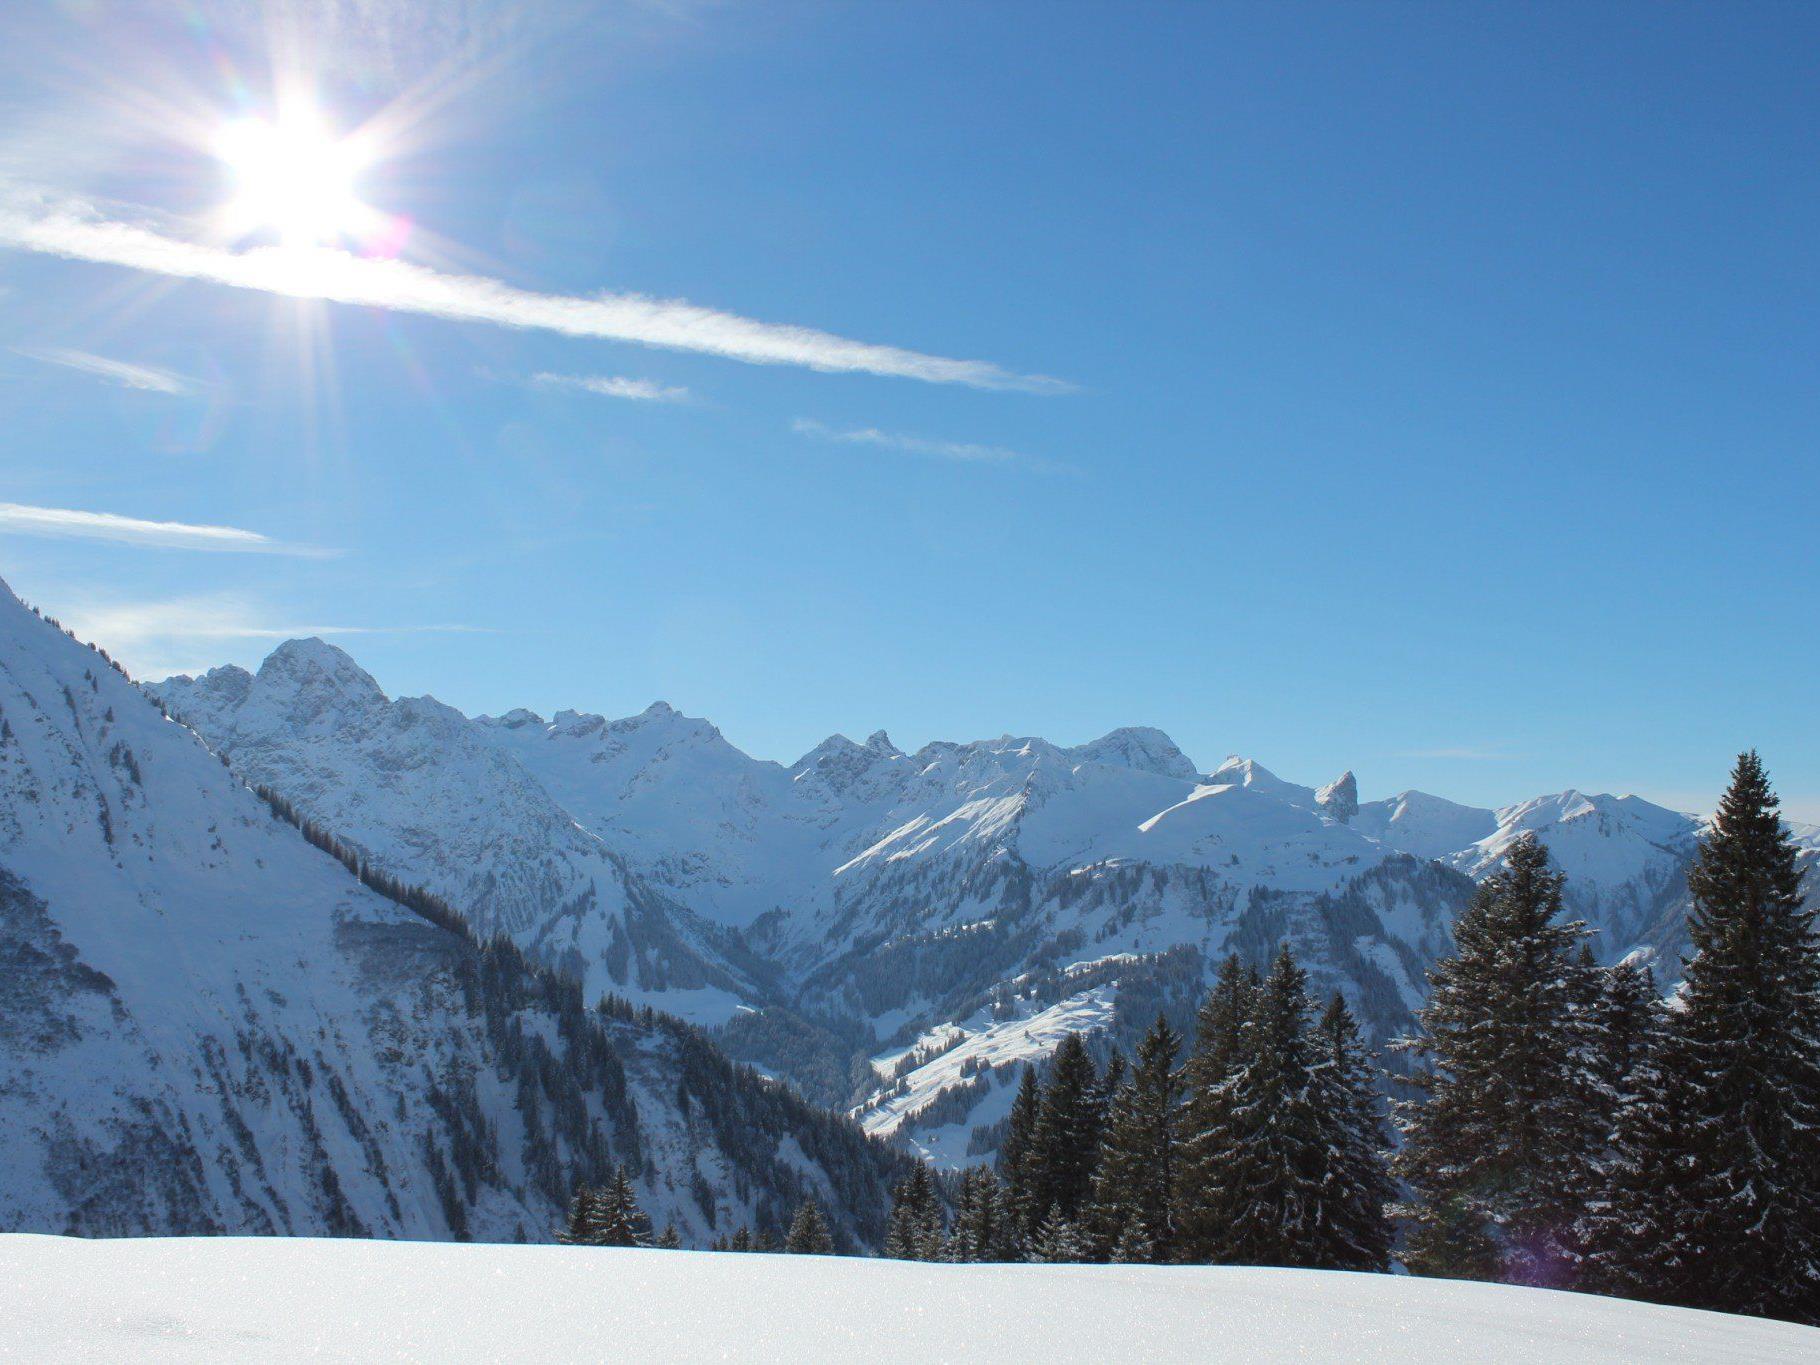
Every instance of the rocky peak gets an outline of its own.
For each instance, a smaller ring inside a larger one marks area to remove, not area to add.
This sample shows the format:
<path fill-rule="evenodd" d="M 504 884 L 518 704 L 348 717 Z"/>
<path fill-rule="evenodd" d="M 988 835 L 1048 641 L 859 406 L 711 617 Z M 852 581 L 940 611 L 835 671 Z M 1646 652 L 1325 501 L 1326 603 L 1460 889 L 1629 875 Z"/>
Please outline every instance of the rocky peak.
<path fill-rule="evenodd" d="M 1347 823 L 1358 813 L 1359 805 L 1356 777 L 1351 770 L 1347 770 L 1334 780 L 1319 789 L 1316 794 L 1316 803 L 1325 813 L 1342 823 Z"/>
<path fill-rule="evenodd" d="M 1070 750 L 1070 757 L 1076 761 L 1123 767 L 1186 781 L 1195 781 L 1198 771 L 1166 733 L 1154 727 L 1119 727 L 1098 739 Z"/>

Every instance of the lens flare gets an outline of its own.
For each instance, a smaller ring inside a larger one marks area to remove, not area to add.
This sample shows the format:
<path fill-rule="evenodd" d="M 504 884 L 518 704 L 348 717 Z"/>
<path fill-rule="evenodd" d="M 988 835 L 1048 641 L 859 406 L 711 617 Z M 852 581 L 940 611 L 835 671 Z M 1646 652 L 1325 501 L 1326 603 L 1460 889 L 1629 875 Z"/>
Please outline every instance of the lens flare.
<path fill-rule="evenodd" d="M 233 177 L 233 194 L 224 211 L 228 231 L 237 237 L 263 231 L 274 232 L 288 246 L 324 245 L 362 234 L 373 214 L 357 196 L 357 179 L 366 161 L 354 139 L 337 138 L 319 113 L 306 107 L 284 110 L 277 119 L 243 118 L 223 126 L 215 138 L 214 151 Z"/>

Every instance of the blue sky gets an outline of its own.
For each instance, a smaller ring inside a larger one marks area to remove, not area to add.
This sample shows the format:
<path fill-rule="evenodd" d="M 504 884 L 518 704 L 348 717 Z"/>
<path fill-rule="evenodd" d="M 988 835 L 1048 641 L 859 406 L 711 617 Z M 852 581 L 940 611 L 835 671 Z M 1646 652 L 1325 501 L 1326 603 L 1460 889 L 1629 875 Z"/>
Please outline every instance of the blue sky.
<path fill-rule="evenodd" d="M 0 574 L 147 675 L 261 657 L 288 631 L 329 631 L 395 693 L 430 692 L 466 710 L 639 710 L 655 697 L 713 719 L 743 749 L 787 762 L 829 733 L 888 728 L 899 744 L 1020 732 L 1076 743 L 1120 724 L 1158 724 L 1205 767 L 1236 750 L 1305 782 L 1354 767 L 1367 797 L 1412 786 L 1489 804 L 1573 785 L 1706 806 L 1739 747 L 1760 747 L 1793 813 L 1820 820 L 1815 446 L 1820 436 L 1816 8 L 1792 5 L 456 4 L 400 4 L 82 3 L 7 7 L 0 46 Z M 219 125 L 273 113 L 275 71 L 309 86 L 331 125 L 370 134 L 358 195 L 390 226 L 295 250 L 266 230 L 224 240 L 221 207 L 241 191 L 213 151 Z M 593 299 L 602 292 L 692 303 L 707 313 Z"/>

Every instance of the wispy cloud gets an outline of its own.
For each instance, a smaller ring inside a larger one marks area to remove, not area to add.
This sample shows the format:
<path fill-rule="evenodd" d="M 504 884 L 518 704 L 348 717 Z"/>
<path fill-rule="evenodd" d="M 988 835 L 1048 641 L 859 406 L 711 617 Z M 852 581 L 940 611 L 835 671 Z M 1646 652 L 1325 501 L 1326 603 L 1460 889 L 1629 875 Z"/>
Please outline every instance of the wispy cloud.
<path fill-rule="evenodd" d="M 533 374 L 531 382 L 542 387 L 572 389 L 608 397 L 658 403 L 683 403 L 690 399 L 690 391 L 684 386 L 666 386 L 647 379 L 616 376 L 587 376 L 546 373 Z"/>
<path fill-rule="evenodd" d="M 60 594 L 57 619 L 79 637 L 103 646 L 139 678 L 155 678 L 181 672 L 193 674 L 225 662 L 254 662 L 274 641 L 313 636 L 371 636 L 430 633 L 485 633 L 482 627 L 446 624 L 384 626 L 286 623 L 286 618 L 253 599 L 234 594 L 210 594 L 144 601 L 93 598 Z"/>
<path fill-rule="evenodd" d="M 315 558 L 332 557 L 338 551 L 277 541 L 257 532 L 225 526 L 147 520 L 107 513 L 0 502 L 0 532 L 45 537 L 93 539 L 143 546 L 207 551 L 276 554 Z"/>
<path fill-rule="evenodd" d="M 1071 466 L 1000 446 L 931 438 L 885 431 L 874 427 L 837 428 L 813 419 L 797 418 L 790 424 L 796 433 L 831 442 L 862 445 L 946 461 L 995 464 L 1016 464 L 1049 472 L 1078 472 Z"/>
<path fill-rule="evenodd" d="M 176 396 L 188 396 L 200 392 L 201 386 L 198 381 L 169 370 L 114 359 L 75 349 L 17 347 L 15 353 L 30 359 L 73 369 L 99 377 L 127 388 Z"/>
<path fill-rule="evenodd" d="M 0 244 L 30 251 L 288 296 L 363 305 L 442 317 L 711 354 L 748 363 L 803 366 L 817 371 L 866 373 L 988 389 L 1057 392 L 1071 387 L 1052 378 L 1014 373 L 987 361 L 949 358 L 855 340 L 804 327 L 767 323 L 678 300 L 657 299 L 635 294 L 560 295 L 534 292 L 488 277 L 444 273 L 401 260 L 359 257 L 336 249 L 267 246 L 241 251 L 177 238 L 141 224 L 107 217 L 82 201 L 14 190 L 0 206 Z"/>

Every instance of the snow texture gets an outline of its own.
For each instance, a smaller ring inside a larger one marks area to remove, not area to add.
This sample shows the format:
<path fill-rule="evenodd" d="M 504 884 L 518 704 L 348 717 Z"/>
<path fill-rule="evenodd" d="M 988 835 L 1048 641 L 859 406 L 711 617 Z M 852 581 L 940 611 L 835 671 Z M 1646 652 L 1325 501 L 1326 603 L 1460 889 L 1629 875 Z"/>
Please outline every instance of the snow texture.
<path fill-rule="evenodd" d="M 85 1240 L 0 1235 L 0 1280 L 8 1309 L 0 1318 L 0 1356 L 57 1361 L 527 1360 L 968 1361 L 1334 1361 L 1637 1362 L 1796 1362 L 1820 1357 L 1820 1331 L 1787 1324 L 1528 1288 L 1361 1274 L 1227 1267 L 941 1265 L 803 1256 L 269 1239 Z"/>

